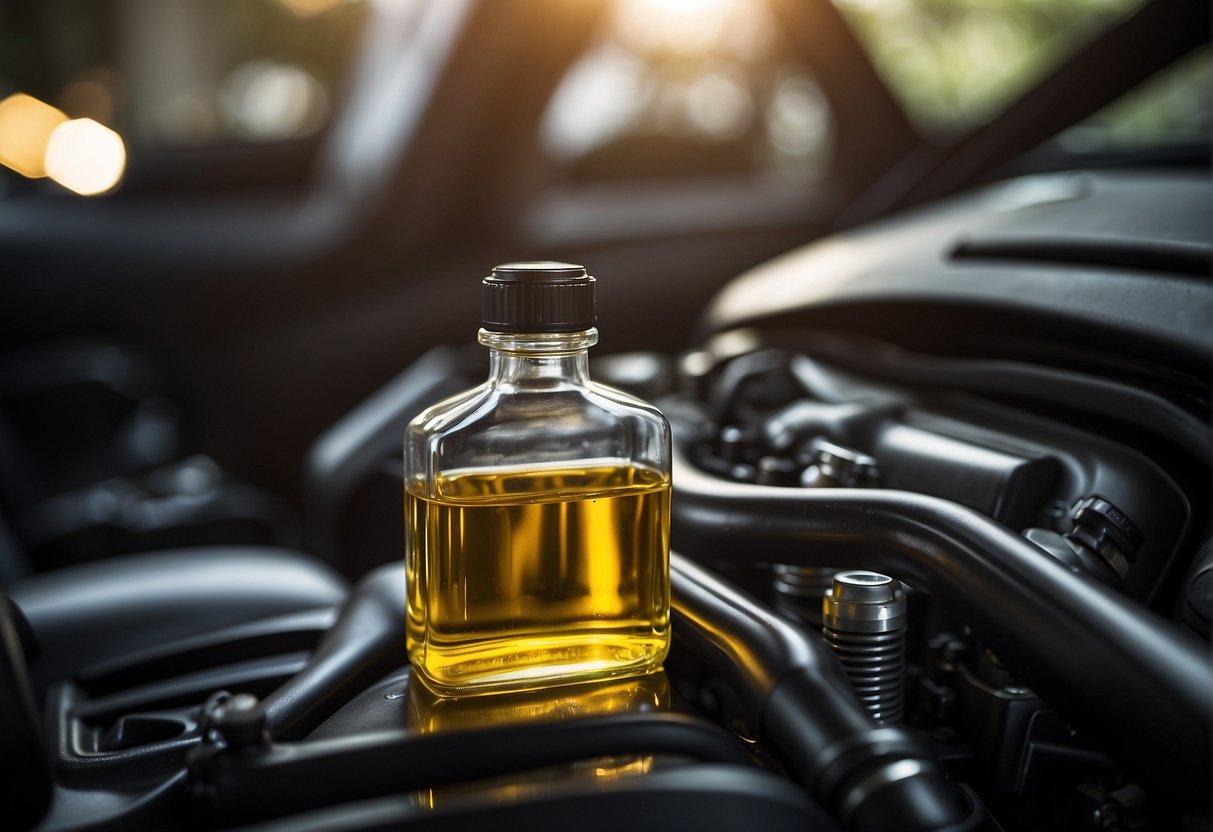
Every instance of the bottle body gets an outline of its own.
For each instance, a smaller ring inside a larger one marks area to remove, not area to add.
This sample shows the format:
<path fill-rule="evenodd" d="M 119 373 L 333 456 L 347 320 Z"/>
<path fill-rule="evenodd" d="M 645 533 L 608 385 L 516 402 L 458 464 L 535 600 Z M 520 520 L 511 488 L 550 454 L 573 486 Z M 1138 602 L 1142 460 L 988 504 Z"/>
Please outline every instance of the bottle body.
<path fill-rule="evenodd" d="M 647 672 L 659 667 L 669 645 L 669 426 L 657 410 L 622 393 L 592 384 L 588 377 L 586 349 L 596 338 L 596 331 L 511 335 L 481 331 L 481 340 L 491 348 L 492 367 L 486 384 L 430 408 L 409 424 L 405 445 L 405 509 L 408 588 L 408 649 L 411 662 L 428 685 L 442 692 L 513 689 Z"/>

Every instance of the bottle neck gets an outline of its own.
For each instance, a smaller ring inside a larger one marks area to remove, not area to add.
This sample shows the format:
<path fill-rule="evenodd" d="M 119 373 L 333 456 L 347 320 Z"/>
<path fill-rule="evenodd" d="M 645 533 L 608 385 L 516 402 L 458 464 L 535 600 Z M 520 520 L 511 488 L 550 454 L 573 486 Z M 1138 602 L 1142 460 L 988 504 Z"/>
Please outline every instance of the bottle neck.
<path fill-rule="evenodd" d="M 480 329 L 477 340 L 490 349 L 490 369 L 488 381 L 491 385 L 543 389 L 547 389 L 564 384 L 589 385 L 588 348 L 597 343 L 598 333 L 596 327 L 585 330 L 567 333 L 506 333 Z"/>

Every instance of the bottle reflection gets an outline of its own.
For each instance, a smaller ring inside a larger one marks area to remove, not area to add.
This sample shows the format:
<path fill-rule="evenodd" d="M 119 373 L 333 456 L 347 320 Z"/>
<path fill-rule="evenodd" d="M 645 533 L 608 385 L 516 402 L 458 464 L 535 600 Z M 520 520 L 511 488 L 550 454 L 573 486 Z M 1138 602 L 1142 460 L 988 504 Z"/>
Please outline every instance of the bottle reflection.
<path fill-rule="evenodd" d="M 425 734 L 449 731 L 466 731 L 524 723 L 540 723 L 617 714 L 651 713 L 670 709 L 670 685 L 663 670 L 643 676 L 561 686 L 547 689 L 456 697 L 444 697 L 429 690 L 414 673 L 409 679 L 404 721 L 410 730 Z M 613 755 L 527 772 L 485 782 L 440 787 L 417 794 L 419 804 L 431 808 L 454 801 L 472 800 L 501 803 L 526 799 L 555 782 L 601 783 L 646 774 L 654 765 L 653 755 Z"/>

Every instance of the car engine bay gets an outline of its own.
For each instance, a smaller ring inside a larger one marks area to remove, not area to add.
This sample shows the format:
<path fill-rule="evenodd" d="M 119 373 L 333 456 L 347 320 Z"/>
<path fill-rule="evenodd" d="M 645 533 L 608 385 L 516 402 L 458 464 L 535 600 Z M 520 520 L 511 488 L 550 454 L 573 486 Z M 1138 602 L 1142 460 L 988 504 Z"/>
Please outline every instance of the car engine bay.
<path fill-rule="evenodd" d="M 305 482 L 307 548 L 342 570 L 259 546 L 199 548 L 78 565 L 15 582 L 1 618 L 0 707 L 5 829 L 200 829 L 581 829 L 1196 830 L 1208 824 L 1213 680 L 1208 648 L 1213 562 L 1209 525 L 1210 219 L 1204 175 L 1116 172 L 1041 175 L 1000 183 L 812 244 L 738 277 L 703 314 L 696 348 L 677 355 L 634 351 L 595 358 L 593 377 L 657 403 L 674 427 L 671 577 L 675 641 L 661 674 L 466 700 L 438 697 L 410 678 L 404 647 L 404 567 L 382 555 L 400 551 L 400 429 L 427 404 L 482 377 L 480 353 L 438 346 L 332 426 L 311 448 Z M 164 628 L 167 609 L 194 620 L 193 628 Z"/>

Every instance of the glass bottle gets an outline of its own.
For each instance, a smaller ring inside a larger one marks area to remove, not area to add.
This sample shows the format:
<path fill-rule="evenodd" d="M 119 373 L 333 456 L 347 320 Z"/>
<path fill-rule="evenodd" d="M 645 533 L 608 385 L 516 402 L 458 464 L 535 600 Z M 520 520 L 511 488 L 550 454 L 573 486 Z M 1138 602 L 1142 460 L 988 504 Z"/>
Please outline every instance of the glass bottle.
<path fill-rule="evenodd" d="M 490 350 L 490 372 L 486 383 L 428 408 L 411 422 L 405 433 L 405 498 L 408 653 L 415 670 L 432 689 L 445 693 L 534 688 L 551 684 L 645 673 L 660 667 L 669 647 L 669 562 L 670 426 L 657 409 L 624 393 L 590 381 L 587 350 L 597 342 L 594 307 L 595 280 L 580 266 L 545 261 L 499 265 L 483 282 L 484 320 L 478 339 Z"/>

